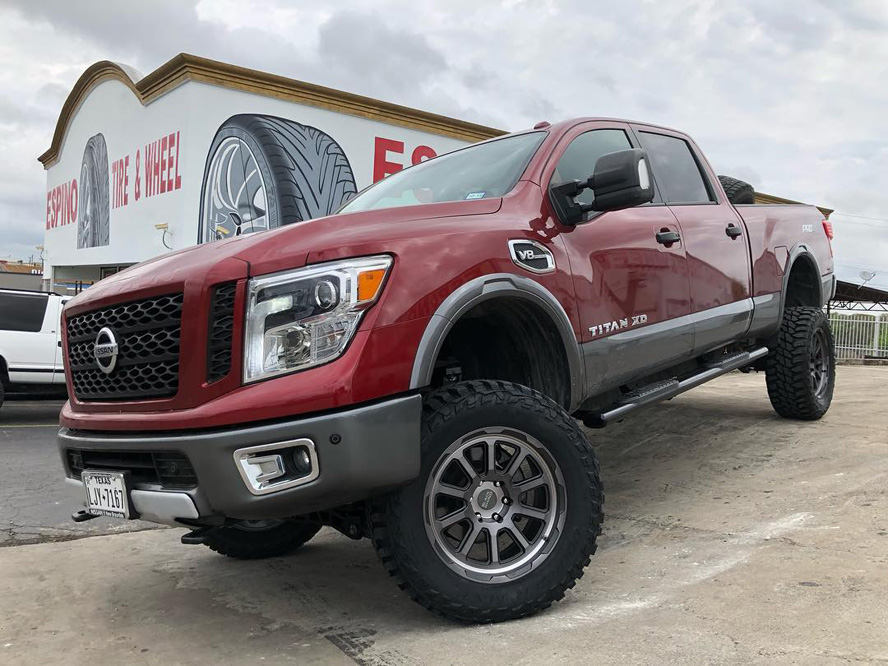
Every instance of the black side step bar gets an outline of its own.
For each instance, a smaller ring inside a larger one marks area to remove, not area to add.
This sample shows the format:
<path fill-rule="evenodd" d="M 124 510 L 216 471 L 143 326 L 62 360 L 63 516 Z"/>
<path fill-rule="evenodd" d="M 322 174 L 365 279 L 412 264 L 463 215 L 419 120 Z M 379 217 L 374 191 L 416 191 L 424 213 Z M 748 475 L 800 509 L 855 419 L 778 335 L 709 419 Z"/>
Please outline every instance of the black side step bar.
<path fill-rule="evenodd" d="M 644 407 L 676 396 L 731 371 L 745 366 L 767 355 L 769 349 L 763 347 L 750 351 L 733 354 L 708 365 L 698 373 L 682 380 L 672 379 L 655 382 L 625 395 L 609 410 L 599 413 L 587 413 L 582 416 L 585 426 L 601 428 L 613 421 L 620 420 L 628 414 Z"/>

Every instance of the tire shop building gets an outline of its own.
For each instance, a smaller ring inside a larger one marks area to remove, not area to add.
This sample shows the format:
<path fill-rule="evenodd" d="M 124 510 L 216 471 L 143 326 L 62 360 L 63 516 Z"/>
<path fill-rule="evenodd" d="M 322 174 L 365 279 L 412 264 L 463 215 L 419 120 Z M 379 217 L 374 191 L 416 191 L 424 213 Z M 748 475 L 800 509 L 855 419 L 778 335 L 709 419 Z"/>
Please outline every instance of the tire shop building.
<path fill-rule="evenodd" d="M 355 192 L 409 165 L 468 144 L 500 135 L 503 131 L 286 78 L 181 53 L 145 77 L 127 66 L 107 61 L 96 62 L 81 75 L 62 108 L 49 149 L 39 159 L 47 172 L 44 289 L 71 294 L 125 267 L 166 252 L 332 213 Z M 794 203 L 785 199 L 756 193 L 756 203 Z"/>
<path fill-rule="evenodd" d="M 502 133 L 494 129 L 282 77 L 180 53 L 146 77 L 120 64 L 103 61 L 90 66 L 75 84 L 62 109 L 50 147 L 39 159 L 47 173 L 44 287 L 61 293 L 76 291 L 127 266 L 172 250 L 330 214 L 357 191 L 411 164 Z"/>

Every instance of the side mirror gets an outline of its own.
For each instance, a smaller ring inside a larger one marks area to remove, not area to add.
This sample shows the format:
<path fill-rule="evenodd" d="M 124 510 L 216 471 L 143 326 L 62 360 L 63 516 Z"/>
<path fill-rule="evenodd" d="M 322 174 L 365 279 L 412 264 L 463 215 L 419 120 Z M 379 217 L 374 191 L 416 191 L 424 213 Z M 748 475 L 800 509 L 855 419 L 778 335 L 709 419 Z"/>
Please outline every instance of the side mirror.
<path fill-rule="evenodd" d="M 586 213 L 619 210 L 635 206 L 652 201 L 654 195 L 646 152 L 640 149 L 630 149 L 602 155 L 596 162 L 593 175 L 585 181 L 572 181 L 550 187 L 550 197 L 557 216 L 565 224 L 573 226 L 582 222 Z M 594 199 L 591 204 L 580 204 L 575 201 L 575 197 L 585 189 L 593 189 Z"/>

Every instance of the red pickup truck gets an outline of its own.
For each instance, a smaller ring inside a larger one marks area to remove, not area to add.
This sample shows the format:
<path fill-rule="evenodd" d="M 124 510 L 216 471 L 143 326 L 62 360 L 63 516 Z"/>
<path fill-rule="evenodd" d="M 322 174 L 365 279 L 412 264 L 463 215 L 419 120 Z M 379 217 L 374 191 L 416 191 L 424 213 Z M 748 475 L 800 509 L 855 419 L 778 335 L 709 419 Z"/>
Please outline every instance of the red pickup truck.
<path fill-rule="evenodd" d="M 764 370 L 771 404 L 785 418 L 818 419 L 830 406 L 834 383 L 834 342 L 822 308 L 834 291 L 831 227 L 815 207 L 800 205 L 734 205 L 751 199 L 751 187 L 726 179 L 731 198 L 694 142 L 684 133 L 646 124 L 603 119 L 578 119 L 509 135 L 468 147 L 404 170 L 364 190 L 332 216 L 171 253 L 110 276 L 69 302 L 63 313 L 69 401 L 62 410 L 59 448 L 68 481 L 86 501 L 76 520 L 105 514 L 191 527 L 183 539 L 239 559 L 277 556 L 301 546 L 327 524 L 354 538 L 371 537 L 385 566 L 414 600 L 460 621 L 491 622 L 529 615 L 560 599 L 589 562 L 601 530 L 603 493 L 593 447 L 577 420 L 599 427 L 735 369 Z"/>

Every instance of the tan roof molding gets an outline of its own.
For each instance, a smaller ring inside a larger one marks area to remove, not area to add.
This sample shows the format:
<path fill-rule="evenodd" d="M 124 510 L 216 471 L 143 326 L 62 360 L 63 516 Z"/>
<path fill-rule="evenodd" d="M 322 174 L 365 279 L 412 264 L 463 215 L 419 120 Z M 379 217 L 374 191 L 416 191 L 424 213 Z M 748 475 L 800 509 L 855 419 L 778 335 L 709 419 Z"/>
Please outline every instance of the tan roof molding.
<path fill-rule="evenodd" d="M 188 81 L 195 81 L 362 117 L 408 128 L 472 142 L 483 140 L 504 134 L 504 131 L 435 114 L 285 77 L 182 53 L 135 82 L 122 65 L 109 61 L 100 61 L 90 66 L 79 78 L 63 105 L 53 136 L 50 148 L 38 158 L 46 169 L 57 161 L 68 125 L 79 107 L 93 88 L 104 81 L 116 80 L 126 85 L 144 106 Z"/>

